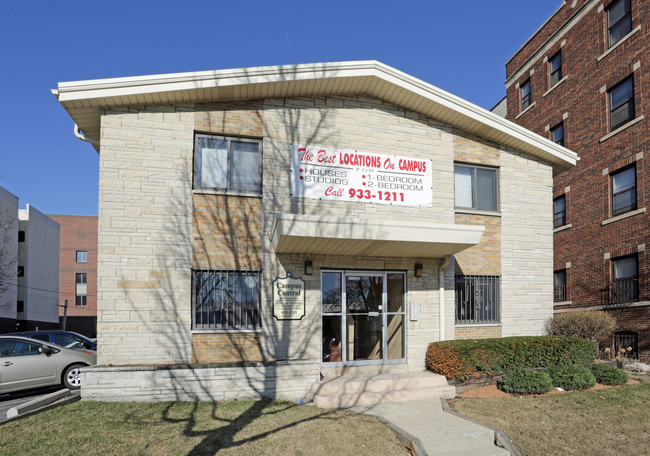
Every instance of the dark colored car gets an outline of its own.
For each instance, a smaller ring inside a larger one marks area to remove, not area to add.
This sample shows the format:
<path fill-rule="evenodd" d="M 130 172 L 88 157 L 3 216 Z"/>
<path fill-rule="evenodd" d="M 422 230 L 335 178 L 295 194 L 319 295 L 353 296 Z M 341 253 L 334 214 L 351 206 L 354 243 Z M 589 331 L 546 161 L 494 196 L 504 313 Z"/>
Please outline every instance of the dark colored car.
<path fill-rule="evenodd" d="M 43 330 L 41 331 L 32 331 L 7 334 L 12 335 L 31 338 L 51 343 L 65 348 L 74 349 L 92 350 L 96 352 L 98 343 L 80 334 L 71 331 L 57 330 Z"/>

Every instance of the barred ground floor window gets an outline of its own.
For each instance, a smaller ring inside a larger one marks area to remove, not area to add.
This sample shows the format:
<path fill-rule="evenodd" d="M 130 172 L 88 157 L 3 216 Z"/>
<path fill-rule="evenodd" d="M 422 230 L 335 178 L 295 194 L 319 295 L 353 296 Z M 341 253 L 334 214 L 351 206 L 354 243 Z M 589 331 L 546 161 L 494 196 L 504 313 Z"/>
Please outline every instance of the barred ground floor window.
<path fill-rule="evenodd" d="M 455 320 L 456 324 L 473 324 L 500 323 L 500 277 L 488 275 L 456 275 L 455 280 L 455 293 L 456 305 Z"/>
<path fill-rule="evenodd" d="M 260 291 L 259 282 L 260 270 L 217 270 L 195 269 L 192 276 L 193 282 L 192 308 L 193 312 L 193 329 L 247 330 L 260 328 Z"/>

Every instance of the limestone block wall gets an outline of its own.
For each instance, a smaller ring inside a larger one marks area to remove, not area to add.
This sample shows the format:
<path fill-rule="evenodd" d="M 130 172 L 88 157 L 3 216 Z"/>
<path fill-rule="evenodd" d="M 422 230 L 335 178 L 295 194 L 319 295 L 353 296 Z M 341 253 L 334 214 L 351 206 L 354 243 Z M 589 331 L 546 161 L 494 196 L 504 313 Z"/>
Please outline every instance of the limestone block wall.
<path fill-rule="evenodd" d="M 552 192 L 553 180 L 551 167 L 523 154 L 503 150 L 501 156 L 500 176 L 502 267 L 501 289 L 502 323 L 503 336 L 534 335 L 542 335 L 544 322 L 553 314 L 553 273 Z"/>
<path fill-rule="evenodd" d="M 194 129 L 194 109 L 181 106 L 148 106 L 110 109 L 102 114 L 98 222 L 99 233 L 98 272 L 98 364 L 176 363 L 191 361 L 191 305 L 190 274 L 192 263 L 192 160 Z"/>

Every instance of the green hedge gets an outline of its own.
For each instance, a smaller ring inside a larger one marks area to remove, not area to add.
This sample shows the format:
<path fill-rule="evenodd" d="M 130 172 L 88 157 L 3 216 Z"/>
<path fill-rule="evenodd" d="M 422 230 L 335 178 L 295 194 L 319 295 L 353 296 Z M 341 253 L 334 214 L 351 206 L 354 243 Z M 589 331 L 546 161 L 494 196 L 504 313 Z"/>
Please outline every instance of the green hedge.
<path fill-rule="evenodd" d="M 561 336 L 527 336 L 472 340 L 460 340 L 437 342 L 431 343 L 428 348 L 426 358 L 426 364 L 427 368 L 448 378 L 463 380 L 476 372 L 483 373 L 505 372 L 523 368 L 549 367 L 554 365 L 591 364 L 595 360 L 598 350 L 596 342 L 577 338 Z"/>
<path fill-rule="evenodd" d="M 510 393 L 533 394 L 543 394 L 548 392 L 553 389 L 552 379 L 547 372 L 539 372 L 532 370 L 518 369 L 513 372 L 505 375 L 497 382 L 497 387 L 503 391 Z"/>
<path fill-rule="evenodd" d="M 589 369 L 580 365 L 570 365 L 568 366 L 552 366 L 548 368 L 546 372 L 550 375 L 553 385 L 553 386 L 560 387 L 567 391 L 584 389 L 593 387 L 596 383 L 596 379 Z"/>
<path fill-rule="evenodd" d="M 592 373 L 595 377 L 598 382 L 605 385 L 618 385 L 626 383 L 628 380 L 627 374 L 623 371 L 615 367 L 603 364 L 595 364 L 590 367 Z"/>

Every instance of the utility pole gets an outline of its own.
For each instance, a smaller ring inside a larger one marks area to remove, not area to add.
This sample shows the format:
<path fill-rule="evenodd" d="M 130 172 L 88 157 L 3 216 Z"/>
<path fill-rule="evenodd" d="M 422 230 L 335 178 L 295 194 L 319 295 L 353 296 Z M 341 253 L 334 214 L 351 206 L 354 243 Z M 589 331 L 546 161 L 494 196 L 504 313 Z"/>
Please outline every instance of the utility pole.
<path fill-rule="evenodd" d="M 68 300 L 66 299 L 63 306 L 59 306 L 64 308 L 64 312 L 62 325 L 62 329 L 65 330 L 66 330 L 67 311 L 68 305 Z"/>

